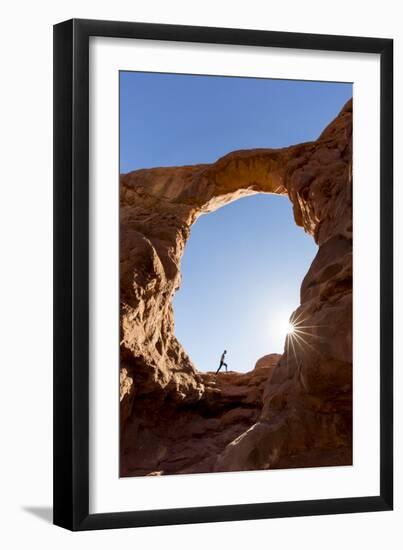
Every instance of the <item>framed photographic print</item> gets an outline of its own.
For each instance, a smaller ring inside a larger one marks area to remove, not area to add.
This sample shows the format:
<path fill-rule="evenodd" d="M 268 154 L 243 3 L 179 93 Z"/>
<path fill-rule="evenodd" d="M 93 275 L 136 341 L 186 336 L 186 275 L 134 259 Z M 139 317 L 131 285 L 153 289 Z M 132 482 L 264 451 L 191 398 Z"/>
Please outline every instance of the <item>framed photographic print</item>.
<path fill-rule="evenodd" d="M 68 529 L 81 530 L 389 510 L 393 507 L 392 276 L 392 90 L 393 41 L 385 39 L 71 19 L 54 27 L 54 523 Z"/>

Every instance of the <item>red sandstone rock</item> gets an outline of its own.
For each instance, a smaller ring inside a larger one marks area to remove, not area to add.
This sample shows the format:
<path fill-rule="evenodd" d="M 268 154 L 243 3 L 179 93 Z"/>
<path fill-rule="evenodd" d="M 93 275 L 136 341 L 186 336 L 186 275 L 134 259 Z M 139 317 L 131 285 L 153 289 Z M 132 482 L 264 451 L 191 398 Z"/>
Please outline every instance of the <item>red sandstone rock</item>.
<path fill-rule="evenodd" d="M 136 396 L 133 405 L 131 417 L 126 422 L 123 440 L 125 444 L 122 460 L 122 475 L 141 475 L 159 472 L 164 474 L 182 472 L 180 473 L 212 472 L 217 456 L 225 449 L 227 445 L 256 422 L 260 415 L 264 387 L 271 372 L 281 356 L 277 354 L 267 356 L 265 364 L 247 373 L 200 373 L 205 393 L 198 402 L 180 406 L 176 400 L 172 402 L 167 398 L 161 403 L 153 396 Z"/>
<path fill-rule="evenodd" d="M 234 152 L 209 165 L 140 170 L 121 176 L 120 230 L 121 310 L 121 368 L 126 370 L 123 380 L 133 379 L 133 383 L 121 400 L 121 475 L 135 475 L 217 471 L 346 464 L 351 464 L 352 421 L 352 105 L 350 101 L 316 141 L 277 150 L 267 149 Z M 281 358 L 268 355 L 258 361 L 254 370 L 248 373 L 199 373 L 174 335 L 172 298 L 180 283 L 180 262 L 192 223 L 200 216 L 236 199 L 257 192 L 287 194 L 292 203 L 296 223 L 310 233 L 320 248 L 301 286 L 301 304 L 293 315 L 300 331 L 298 340 L 289 341 Z"/>

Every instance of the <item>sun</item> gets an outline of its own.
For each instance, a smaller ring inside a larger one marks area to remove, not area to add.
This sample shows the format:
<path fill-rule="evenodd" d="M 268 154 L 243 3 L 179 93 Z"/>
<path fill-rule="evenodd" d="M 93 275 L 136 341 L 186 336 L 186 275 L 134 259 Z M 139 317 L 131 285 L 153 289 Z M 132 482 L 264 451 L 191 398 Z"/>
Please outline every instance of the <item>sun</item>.
<path fill-rule="evenodd" d="M 272 342 L 275 342 L 275 349 L 283 349 L 288 356 L 296 358 L 305 349 L 310 349 L 316 352 L 316 342 L 319 337 L 318 332 L 320 325 L 309 325 L 305 324 L 302 312 L 297 313 L 296 311 L 290 315 L 286 310 L 282 310 L 272 317 L 269 324 L 270 330 L 270 335 Z"/>
<path fill-rule="evenodd" d="M 289 341 L 297 336 L 298 328 L 298 324 L 290 314 L 293 309 L 292 303 L 289 308 L 285 308 L 274 312 L 270 312 L 270 316 L 268 320 L 268 328 L 270 340 L 270 345 L 273 349 L 282 351 L 287 341 Z"/>

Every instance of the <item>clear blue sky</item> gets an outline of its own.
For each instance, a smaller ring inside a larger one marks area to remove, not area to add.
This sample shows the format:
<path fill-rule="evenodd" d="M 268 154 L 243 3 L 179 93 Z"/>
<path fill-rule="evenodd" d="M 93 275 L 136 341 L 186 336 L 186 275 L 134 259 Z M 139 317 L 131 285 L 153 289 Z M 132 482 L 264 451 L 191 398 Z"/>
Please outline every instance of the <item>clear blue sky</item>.
<path fill-rule="evenodd" d="M 239 371 L 251 370 L 259 357 L 268 353 L 284 351 L 284 325 L 292 311 L 298 306 L 300 283 L 318 249 L 312 239 L 294 224 L 290 201 L 285 197 L 257 195 L 239 200 L 213 213 L 201 216 L 192 229 L 182 262 L 182 288 L 177 292 L 174 302 L 176 335 L 198 368 L 204 371 L 216 369 L 222 350 L 226 347 L 229 368 Z M 261 147 L 281 147 L 315 139 L 352 95 L 352 84 L 143 73 L 120 72 L 120 169 L 122 173 L 140 168 L 213 162 L 231 150 Z"/>

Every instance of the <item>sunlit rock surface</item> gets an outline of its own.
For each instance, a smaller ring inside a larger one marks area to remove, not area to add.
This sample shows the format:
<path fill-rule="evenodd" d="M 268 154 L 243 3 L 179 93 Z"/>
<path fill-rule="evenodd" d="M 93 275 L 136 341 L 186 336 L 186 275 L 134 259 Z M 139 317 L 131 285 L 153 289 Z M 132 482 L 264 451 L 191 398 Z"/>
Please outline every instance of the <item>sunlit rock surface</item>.
<path fill-rule="evenodd" d="M 120 197 L 121 369 L 124 373 L 125 388 L 121 403 L 121 476 L 351 464 L 352 446 L 352 106 L 350 101 L 316 141 L 279 149 L 236 151 L 209 165 L 138 170 L 121 176 Z M 301 305 L 292 315 L 296 328 L 295 336 L 287 339 L 283 356 L 268 355 L 260 359 L 250 373 L 200 373 L 174 335 L 173 296 L 180 284 L 180 262 L 191 227 L 199 215 L 210 212 L 229 202 L 257 192 L 287 195 L 292 202 L 295 222 L 314 238 L 320 249 L 301 285 Z"/>

